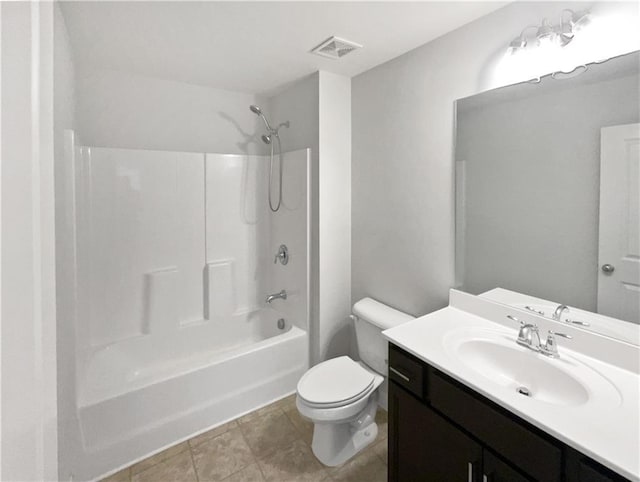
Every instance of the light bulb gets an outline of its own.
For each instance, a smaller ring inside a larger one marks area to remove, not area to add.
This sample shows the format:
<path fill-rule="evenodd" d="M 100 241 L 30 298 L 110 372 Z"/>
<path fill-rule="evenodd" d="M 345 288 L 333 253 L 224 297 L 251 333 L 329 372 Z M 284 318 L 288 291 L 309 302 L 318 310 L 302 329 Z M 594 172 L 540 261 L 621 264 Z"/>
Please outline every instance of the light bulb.
<path fill-rule="evenodd" d="M 507 50 L 507 54 L 511 55 L 515 54 L 518 51 L 526 47 L 527 43 L 527 42 L 522 36 L 518 36 L 520 37 L 517 37 L 511 41 Z"/>
<path fill-rule="evenodd" d="M 551 43 L 556 35 L 552 27 L 549 23 L 547 19 L 545 19 L 540 27 L 538 28 L 536 36 L 539 45 L 547 45 Z"/>

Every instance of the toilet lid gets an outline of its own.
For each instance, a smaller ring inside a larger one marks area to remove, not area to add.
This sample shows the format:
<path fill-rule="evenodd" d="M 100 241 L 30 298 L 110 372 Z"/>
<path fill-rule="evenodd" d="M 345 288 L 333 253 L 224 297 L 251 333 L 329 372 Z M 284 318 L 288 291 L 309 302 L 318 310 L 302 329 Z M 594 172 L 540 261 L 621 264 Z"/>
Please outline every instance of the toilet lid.
<path fill-rule="evenodd" d="M 370 388 L 374 381 L 374 375 L 347 356 L 341 356 L 318 364 L 305 373 L 298 383 L 297 392 L 300 397 L 313 404 L 334 404 L 340 402 L 345 402 L 355 399 Z"/>

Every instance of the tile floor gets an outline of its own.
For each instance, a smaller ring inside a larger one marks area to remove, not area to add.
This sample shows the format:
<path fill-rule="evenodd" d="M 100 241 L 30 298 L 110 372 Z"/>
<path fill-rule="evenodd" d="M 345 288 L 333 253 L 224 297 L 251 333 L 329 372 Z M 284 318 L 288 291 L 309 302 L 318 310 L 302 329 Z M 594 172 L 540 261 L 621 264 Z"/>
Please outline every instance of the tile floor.
<path fill-rule="evenodd" d="M 379 409 L 377 416 L 379 431 L 377 440 L 355 457 L 341 466 L 328 468 L 318 462 L 310 450 L 313 424 L 300 416 L 295 406 L 295 394 L 163 451 L 131 466 L 103 480 L 103 482 L 211 482 L 215 481 L 236 482 L 309 482 L 321 481 L 362 482 L 383 482 L 387 480 L 387 413 Z"/>

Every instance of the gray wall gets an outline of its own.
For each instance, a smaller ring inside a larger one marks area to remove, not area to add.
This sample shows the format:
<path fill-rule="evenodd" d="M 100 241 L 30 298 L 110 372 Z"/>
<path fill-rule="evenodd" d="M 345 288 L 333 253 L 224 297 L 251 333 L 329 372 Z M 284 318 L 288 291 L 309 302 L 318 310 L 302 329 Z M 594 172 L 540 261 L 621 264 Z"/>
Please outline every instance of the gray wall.
<path fill-rule="evenodd" d="M 269 99 L 268 103 L 269 111 L 275 122 L 290 121 L 291 127 L 282 131 L 283 150 L 289 150 L 310 147 L 312 151 L 311 211 L 311 331 L 311 364 L 316 363 L 325 359 L 353 352 L 351 322 L 348 316 L 351 310 L 350 269 L 350 162 L 351 145 L 350 90 L 351 82 L 349 78 L 325 72 L 318 72 L 287 87 L 285 91 Z"/>
<path fill-rule="evenodd" d="M 509 42 L 527 25 L 540 23 L 542 17 L 556 17 L 567 4 L 524 2 L 510 5 L 354 78 L 352 86 L 352 301 L 368 295 L 412 314 L 423 314 L 447 305 L 449 287 L 454 285 L 454 202 L 453 163 L 454 100 L 497 86 L 491 74 Z M 571 8 L 579 8 L 586 4 L 572 3 Z"/>
<path fill-rule="evenodd" d="M 319 74 L 319 143 L 318 190 L 319 210 L 318 214 L 319 238 L 319 354 L 318 361 L 350 353 L 353 336 L 351 314 L 351 115 L 351 78 L 322 71 Z"/>
<path fill-rule="evenodd" d="M 497 286 L 596 312 L 598 260 L 598 222 L 600 154 L 600 127 L 639 122 L 638 76 L 634 75 L 585 85 L 580 77 L 563 81 L 545 80 L 554 91 L 539 94 L 534 86 L 524 98 L 494 102 L 474 108 L 458 110 L 456 160 L 465 162 L 465 219 L 464 290 L 477 294 Z M 516 93 L 521 86 L 512 86 L 502 90 L 501 94 Z M 607 63 L 592 68 L 607 69 Z"/>

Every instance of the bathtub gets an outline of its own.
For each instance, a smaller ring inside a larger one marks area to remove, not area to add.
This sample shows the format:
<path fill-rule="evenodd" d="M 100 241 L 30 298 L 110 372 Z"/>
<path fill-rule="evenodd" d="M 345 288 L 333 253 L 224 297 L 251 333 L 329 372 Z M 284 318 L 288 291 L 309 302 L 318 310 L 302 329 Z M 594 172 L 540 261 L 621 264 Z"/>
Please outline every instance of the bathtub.
<path fill-rule="evenodd" d="M 211 154 L 86 147 L 76 145 L 72 133 L 67 138 L 68 165 L 72 166 L 68 197 L 75 200 L 73 218 L 75 277 L 66 296 L 74 300 L 72 312 L 63 319 L 59 335 L 59 474 L 61 480 L 95 480 L 175 444 L 294 392 L 298 379 L 308 367 L 309 285 L 309 149 L 283 153 L 283 208 L 275 216 L 267 207 L 268 168 L 266 156 Z M 284 242 L 291 253 L 288 265 L 273 264 L 273 256 Z M 266 305 L 266 295 L 285 289 L 289 298 Z M 280 318 L 284 319 L 284 330 L 277 327 Z"/>
<path fill-rule="evenodd" d="M 245 321 L 211 321 L 183 326 L 171 337 L 139 336 L 98 349 L 87 358 L 78 388 L 78 422 L 83 455 L 78 458 L 73 476 L 75 480 L 92 480 L 116 471 L 180 441 L 187 439 L 294 392 L 298 380 L 308 367 L 308 332 L 288 323 L 284 329 L 277 329 L 277 311 L 266 309 L 253 314 Z"/>

